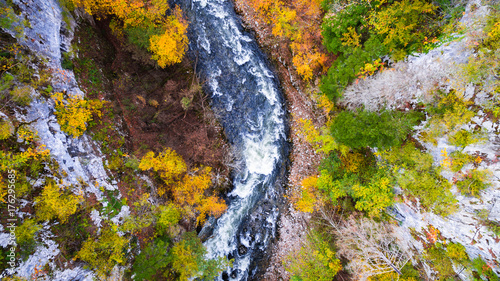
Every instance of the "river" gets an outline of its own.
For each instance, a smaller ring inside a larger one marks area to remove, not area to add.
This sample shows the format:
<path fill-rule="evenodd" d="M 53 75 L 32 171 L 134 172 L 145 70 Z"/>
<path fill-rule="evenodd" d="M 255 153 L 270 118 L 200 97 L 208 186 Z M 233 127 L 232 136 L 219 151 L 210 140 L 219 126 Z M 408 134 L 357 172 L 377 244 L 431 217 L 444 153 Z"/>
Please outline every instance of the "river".
<path fill-rule="evenodd" d="M 197 63 L 197 68 L 206 92 L 211 96 L 212 106 L 224 128 L 227 137 L 235 152 L 238 165 L 232 172 L 233 189 L 228 195 L 229 208 L 217 221 L 210 237 L 204 244 L 208 250 L 208 258 L 223 256 L 234 258 L 233 267 L 224 272 L 218 280 L 245 280 L 252 279 L 259 269 L 257 265 L 267 254 L 268 245 L 276 235 L 276 225 L 285 177 L 287 153 L 287 130 L 284 100 L 276 75 L 271 71 L 268 61 L 252 36 L 243 30 L 240 18 L 235 14 L 233 2 L 221 0 L 193 0 L 190 4 L 183 4 L 183 10 L 188 14 L 189 22 L 190 54 Z"/>

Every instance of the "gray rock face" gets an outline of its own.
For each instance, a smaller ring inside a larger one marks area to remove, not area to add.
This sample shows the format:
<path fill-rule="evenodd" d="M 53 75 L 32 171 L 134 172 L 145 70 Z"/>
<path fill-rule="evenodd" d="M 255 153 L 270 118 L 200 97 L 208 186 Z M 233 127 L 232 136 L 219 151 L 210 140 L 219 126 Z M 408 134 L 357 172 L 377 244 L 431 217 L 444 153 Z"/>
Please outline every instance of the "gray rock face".
<path fill-rule="evenodd" d="M 97 147 L 86 134 L 79 138 L 73 138 L 62 132 L 54 114 L 54 102 L 49 99 L 41 98 L 33 101 L 28 109 L 28 113 L 25 118 L 28 122 L 35 121 L 33 125 L 38 132 L 42 142 L 51 151 L 51 155 L 59 164 L 62 170 L 68 174 L 67 184 L 77 185 L 80 180 L 88 184 L 85 191 L 94 193 L 99 200 L 103 197 L 99 187 L 103 187 L 109 190 L 117 189 L 110 182 L 109 178 L 103 166 L 103 158 Z M 42 57 L 48 59 L 48 65 L 52 71 L 52 85 L 55 92 L 66 92 L 73 95 L 84 96 L 83 92 L 79 89 L 73 72 L 61 68 L 61 51 L 68 51 L 71 44 L 75 22 L 71 19 L 71 26 L 66 26 L 62 16 L 62 10 L 57 1 L 51 0 L 40 0 L 38 1 L 14 1 L 22 9 L 22 15 L 28 19 L 31 27 L 24 30 L 26 38 L 20 42 L 32 51 Z"/>
<path fill-rule="evenodd" d="M 118 187 L 112 183 L 103 165 L 103 157 L 97 145 L 86 135 L 77 138 L 73 138 L 62 132 L 54 113 L 54 102 L 50 99 L 46 99 L 39 96 L 28 106 L 26 115 L 17 118 L 31 123 L 38 133 L 41 143 L 49 149 L 51 157 L 57 161 L 62 172 L 67 175 L 63 180 L 65 185 L 74 187 L 73 191 L 77 193 L 83 190 L 87 195 L 94 193 L 98 200 L 102 200 L 103 196 L 101 189 L 103 187 L 108 190 L 114 190 Z M 23 1 L 16 0 L 12 1 L 21 8 L 21 17 L 25 17 L 31 25 L 24 30 L 25 37 L 20 39 L 19 43 L 29 49 L 38 56 L 47 60 L 47 65 L 52 73 L 52 86 L 55 92 L 65 92 L 83 97 L 85 94 L 79 89 L 73 72 L 61 68 L 61 53 L 69 51 L 76 22 L 68 15 L 71 26 L 67 26 L 62 15 L 62 10 L 57 1 L 53 0 L 29 0 Z M 52 280 L 93 280 L 93 273 L 77 266 L 75 269 L 60 271 L 51 260 L 59 253 L 58 245 L 51 239 L 52 235 L 48 226 L 39 232 L 43 242 L 37 249 L 35 253 L 17 267 L 15 274 L 29 279 L 34 272 L 35 267 L 39 268 L 48 263 L 54 269 L 54 276 Z M 1 234 L 0 239 L 0 245 L 3 241 L 5 235 Z M 121 217 L 129 210 L 122 210 Z M 79 183 L 84 182 L 84 187 Z"/>
<path fill-rule="evenodd" d="M 419 101 L 429 101 L 431 92 L 437 88 L 447 91 L 454 89 L 461 92 L 465 98 L 472 99 L 475 91 L 474 86 L 466 83 L 460 75 L 460 64 L 466 63 L 473 54 L 473 49 L 469 47 L 484 25 L 484 21 L 489 11 L 487 6 L 482 5 L 480 0 L 470 0 L 461 22 L 468 30 L 467 34 L 457 35 L 454 40 L 424 54 L 411 55 L 406 61 L 396 63 L 393 71 L 385 71 L 350 86 L 346 89 L 342 103 L 351 108 L 363 106 L 370 110 L 377 110 L 383 107 L 396 108 L 403 106 L 407 103 L 415 103 Z M 483 225 L 477 215 L 478 210 L 487 210 L 489 214 L 488 219 L 496 222 L 500 221 L 500 165 L 498 155 L 500 155 L 499 124 L 488 121 L 484 113 L 480 112 L 467 124 L 462 127 L 468 129 L 478 126 L 488 133 L 488 142 L 467 146 L 463 151 L 472 154 L 487 155 L 478 168 L 487 169 L 492 172 L 490 187 L 482 191 L 479 198 L 464 196 L 455 188 L 451 189 L 458 201 L 459 208 L 457 212 L 445 218 L 432 213 L 426 213 L 420 207 L 408 202 L 396 204 L 393 213 L 407 232 L 405 236 L 420 254 L 424 249 L 422 243 L 416 240 L 409 234 L 411 228 L 421 233 L 420 238 L 427 239 L 422 231 L 431 225 L 440 231 L 441 235 L 447 239 L 465 246 L 468 254 L 472 259 L 479 256 L 495 264 L 500 256 L 500 244 L 497 236 Z M 434 165 L 442 165 L 444 149 L 449 154 L 459 148 L 449 144 L 447 136 L 438 139 L 437 145 L 424 143 L 426 149 L 434 158 Z M 477 104 L 485 104 L 488 95 L 480 92 L 473 101 Z M 452 183 L 454 174 L 450 171 L 446 171 L 441 174 Z M 472 276 L 465 269 L 460 276 L 465 280 L 470 280 Z M 462 172 L 471 169 L 472 165 L 463 168 Z M 500 266 L 493 269 L 500 275 Z M 428 267 L 429 278 L 433 272 Z M 417 137 L 421 128 L 417 128 Z M 470 8 L 475 4 L 475 9 Z"/>

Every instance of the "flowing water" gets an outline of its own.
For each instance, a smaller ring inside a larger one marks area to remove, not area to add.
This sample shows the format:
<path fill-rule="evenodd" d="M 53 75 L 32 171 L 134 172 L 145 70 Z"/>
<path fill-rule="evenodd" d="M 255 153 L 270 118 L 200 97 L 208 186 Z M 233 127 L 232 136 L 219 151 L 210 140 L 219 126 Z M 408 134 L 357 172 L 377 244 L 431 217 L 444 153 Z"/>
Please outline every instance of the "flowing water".
<path fill-rule="evenodd" d="M 287 145 L 284 103 L 275 74 L 269 69 L 268 62 L 252 36 L 243 30 L 240 19 L 236 14 L 232 2 L 225 0 L 194 0 L 184 5 L 183 10 L 187 12 L 190 23 L 190 53 L 195 60 L 206 91 L 211 95 L 212 104 L 225 130 L 227 138 L 235 150 L 239 168 L 235 169 L 232 177 L 234 190 L 228 195 L 229 203 L 227 212 L 218 219 L 209 239 L 204 243 L 208 250 L 208 257 L 226 256 L 235 260 L 232 268 L 223 273 L 219 278 L 223 280 L 250 280 L 258 270 L 257 263 L 267 254 L 266 250 L 276 231 L 276 223 L 279 213 L 278 206 L 282 196 L 281 189 L 284 179 Z"/>

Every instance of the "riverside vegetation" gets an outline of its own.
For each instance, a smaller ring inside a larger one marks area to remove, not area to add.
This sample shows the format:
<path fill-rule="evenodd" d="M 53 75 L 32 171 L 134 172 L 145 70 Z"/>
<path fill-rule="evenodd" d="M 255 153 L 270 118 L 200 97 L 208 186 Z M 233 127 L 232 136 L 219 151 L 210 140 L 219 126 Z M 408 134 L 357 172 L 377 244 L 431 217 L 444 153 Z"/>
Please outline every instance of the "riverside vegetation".
<path fill-rule="evenodd" d="M 420 234 L 412 233 L 415 239 L 423 240 L 424 252 L 419 254 L 399 235 L 401 230 L 390 208 L 397 202 L 418 202 L 419 210 L 445 217 L 459 211 L 457 195 L 480 198 L 482 192 L 492 186 L 491 172 L 481 166 L 484 156 L 471 154 L 467 147 L 487 142 L 487 132 L 479 126 L 468 126 L 481 110 L 493 123 L 499 120 L 500 6 L 486 1 L 490 12 L 470 48 L 474 55 L 456 71 L 457 84 L 448 89 L 434 88 L 428 98 L 403 108 L 382 108 L 377 111 L 360 108 L 349 110 L 342 103 L 345 88 L 386 71 L 409 55 L 427 52 L 459 37 L 468 30 L 460 24 L 467 2 L 456 0 L 323 0 L 307 1 L 235 0 L 253 11 L 257 22 L 272 29 L 269 36 L 291 50 L 290 63 L 308 90 L 320 94 L 308 96 L 326 118 L 321 126 L 314 120 L 301 119 L 301 135 L 322 158 L 315 174 L 305 176 L 300 187 L 290 200 L 297 210 L 312 214 L 306 237 L 298 252 L 291 252 L 283 264 L 293 280 L 333 280 L 337 277 L 365 280 L 424 280 L 429 277 L 426 268 L 430 267 L 435 279 L 460 280 L 459 273 L 466 272 L 475 280 L 499 280 L 492 268 L 499 266 L 480 257 L 471 258 L 462 244 L 450 241 L 431 225 Z M 9 1 L 0 5 L 1 36 L 0 41 L 0 90 L 2 102 L 0 130 L 1 207 L 5 211 L 7 190 L 6 173 L 15 168 L 17 175 L 16 197 L 28 202 L 21 210 L 26 213 L 18 229 L 19 254 L 24 261 L 34 252 L 47 228 L 55 234 L 61 247 L 59 260 L 83 265 L 94 272 L 97 279 L 109 279 L 116 265 L 124 266 L 124 278 L 136 280 L 169 280 L 212 279 L 232 263 L 224 258 L 206 260 L 206 250 L 194 231 L 210 217 L 219 217 L 227 208 L 218 193 L 224 189 L 219 168 L 185 158 L 169 146 L 156 146 L 123 138 L 117 115 L 122 113 L 131 133 L 137 121 L 129 116 L 139 106 L 152 110 L 150 130 L 172 106 L 158 99 L 138 95 L 125 99 L 117 98 L 119 105 L 105 91 L 121 92 L 132 79 L 117 70 L 125 64 L 117 59 L 107 68 L 105 58 L 91 58 L 87 39 L 97 34 L 96 29 L 81 23 L 83 35 L 74 50 L 79 54 L 64 53 L 63 67 L 76 73 L 85 97 L 54 91 L 47 62 L 20 45 L 4 30 L 12 30 L 21 39 L 23 27 L 30 24 L 16 13 L 16 5 Z M 178 6 L 171 7 L 166 0 L 131 0 L 109 1 L 63 0 L 64 13 L 74 14 L 74 9 L 82 9 L 91 15 L 108 40 L 148 68 L 165 68 L 167 73 L 185 70 L 184 55 L 187 49 L 187 22 Z M 120 183 L 120 192 L 103 190 L 105 197 L 99 202 L 81 190 L 89 183 L 81 182 L 80 186 L 67 186 L 57 163 L 39 140 L 36 130 L 17 117 L 32 100 L 42 98 L 54 104 L 54 113 L 62 131 L 70 138 L 79 138 L 88 133 L 99 145 L 107 161 L 106 167 Z M 197 115 L 209 115 L 199 86 L 194 79 L 177 97 L 180 113 L 164 122 L 167 126 L 199 104 Z M 449 154 L 444 150 L 439 165 L 424 144 L 436 145 L 443 140 L 457 148 Z M 490 210 L 477 212 L 478 221 L 498 238 L 500 225 L 489 218 Z M 479 104 L 465 94 L 465 86 L 471 83 L 488 95 L 487 101 Z M 36 270 L 32 278 L 51 278 L 54 269 L 48 265 Z M 109 219 L 120 212 L 125 205 L 131 212 L 120 225 Z M 106 216 L 99 228 L 91 222 L 91 213 L 97 211 Z M 0 259 L 0 271 L 7 268 L 6 260 Z M 449 172 L 455 174 L 451 182 L 443 175 Z M 5 257 L 7 250 L 0 247 L 1 258 Z M 313 83 L 320 77 L 319 88 Z M 15 276 L 4 280 L 17 280 Z"/>

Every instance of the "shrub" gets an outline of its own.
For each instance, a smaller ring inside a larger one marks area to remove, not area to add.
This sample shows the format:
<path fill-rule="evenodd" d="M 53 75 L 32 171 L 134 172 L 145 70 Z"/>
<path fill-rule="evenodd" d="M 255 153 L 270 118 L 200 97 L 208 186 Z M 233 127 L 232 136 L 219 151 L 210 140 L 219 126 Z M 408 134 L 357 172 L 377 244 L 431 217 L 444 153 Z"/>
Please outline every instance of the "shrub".
<path fill-rule="evenodd" d="M 71 58 L 71 54 L 67 52 L 63 52 L 62 55 L 61 67 L 64 69 L 71 70 L 75 69 L 74 68 L 74 65 L 72 60 Z"/>
<path fill-rule="evenodd" d="M 451 243 L 447 245 L 446 250 L 446 255 L 451 259 L 458 262 L 467 262 L 469 259 L 468 255 L 466 252 L 465 248 L 462 244 L 456 243 Z"/>
<path fill-rule="evenodd" d="M 467 172 L 462 179 L 456 182 L 456 185 L 460 192 L 464 194 L 479 197 L 479 193 L 483 190 L 490 186 L 490 184 L 487 180 L 491 172 L 487 170 L 472 169 Z"/>
<path fill-rule="evenodd" d="M 448 133 L 454 133 L 459 130 L 461 126 L 469 122 L 475 116 L 474 112 L 468 109 L 472 102 L 465 100 L 454 92 L 444 93 L 438 91 L 439 99 L 437 105 L 429 105 L 427 111 L 431 116 L 427 123 L 425 128 L 422 132 L 422 140 L 433 143 L 435 146 L 437 143 L 437 138 L 441 137 Z"/>
<path fill-rule="evenodd" d="M 32 90 L 32 88 L 28 86 L 24 86 L 22 87 L 15 87 L 10 93 L 11 96 L 13 101 L 22 106 L 26 106 L 29 105 L 32 100 L 31 96 Z"/>
<path fill-rule="evenodd" d="M 0 92 L 2 92 L 7 89 L 8 89 L 12 86 L 14 78 L 15 77 L 8 73 L 6 73 L 1 77 L 0 82 Z M 5 69 L 7 66 L 4 65 Z"/>
<path fill-rule="evenodd" d="M 485 132 L 480 130 L 472 133 L 464 129 L 462 129 L 457 131 L 450 136 L 449 135 L 449 140 L 450 144 L 463 148 L 469 145 L 481 142 L 487 140 Z"/>
<path fill-rule="evenodd" d="M 410 113 L 403 113 L 395 111 L 383 111 L 379 113 L 359 110 L 358 112 L 344 111 L 339 114 L 333 121 L 331 127 L 331 133 L 337 142 L 348 146 L 352 148 L 371 147 L 386 148 L 401 145 L 412 128 L 414 126 L 418 124 L 421 114 L 416 112 Z"/>
<path fill-rule="evenodd" d="M 491 211 L 486 209 L 482 209 L 480 210 L 476 210 L 476 214 L 481 223 L 487 227 L 489 231 L 493 232 L 495 235 L 500 236 L 500 222 L 494 221 L 496 220 L 491 220 L 489 219 L 490 213 Z"/>
<path fill-rule="evenodd" d="M 6 119 L 8 120 L 1 119 L 0 122 L 0 140 L 4 140 L 10 137 L 14 132 L 14 127 L 10 121 L 10 120 Z"/>
<path fill-rule="evenodd" d="M 480 280 L 498 281 L 500 279 L 492 269 L 491 265 L 487 263 L 479 256 L 472 261 L 472 267 L 474 271 L 474 277 L 478 278 Z"/>
<path fill-rule="evenodd" d="M 464 166 L 474 161 L 474 157 L 471 155 L 460 150 L 457 150 L 450 153 L 451 159 L 452 157 L 451 169 L 453 172 L 457 172 L 461 170 Z"/>
<path fill-rule="evenodd" d="M 43 227 L 36 223 L 36 220 L 32 219 L 25 219 L 23 223 L 16 230 L 16 242 L 24 247 L 31 244 L 35 243 L 35 234 Z"/>
<path fill-rule="evenodd" d="M 459 244 L 451 244 L 447 246 L 440 243 L 436 243 L 431 247 L 425 250 L 426 255 L 425 256 L 431 263 L 433 268 L 437 271 L 438 275 L 438 279 L 447 280 L 447 278 L 453 277 L 456 274 L 453 268 L 453 263 L 456 262 L 460 263 L 468 261 L 468 257 L 464 247 Z"/>
<path fill-rule="evenodd" d="M 39 137 L 36 131 L 34 131 L 29 127 L 25 125 L 18 127 L 17 132 L 17 134 L 18 138 L 26 143 L 28 143 L 39 140 Z"/>

